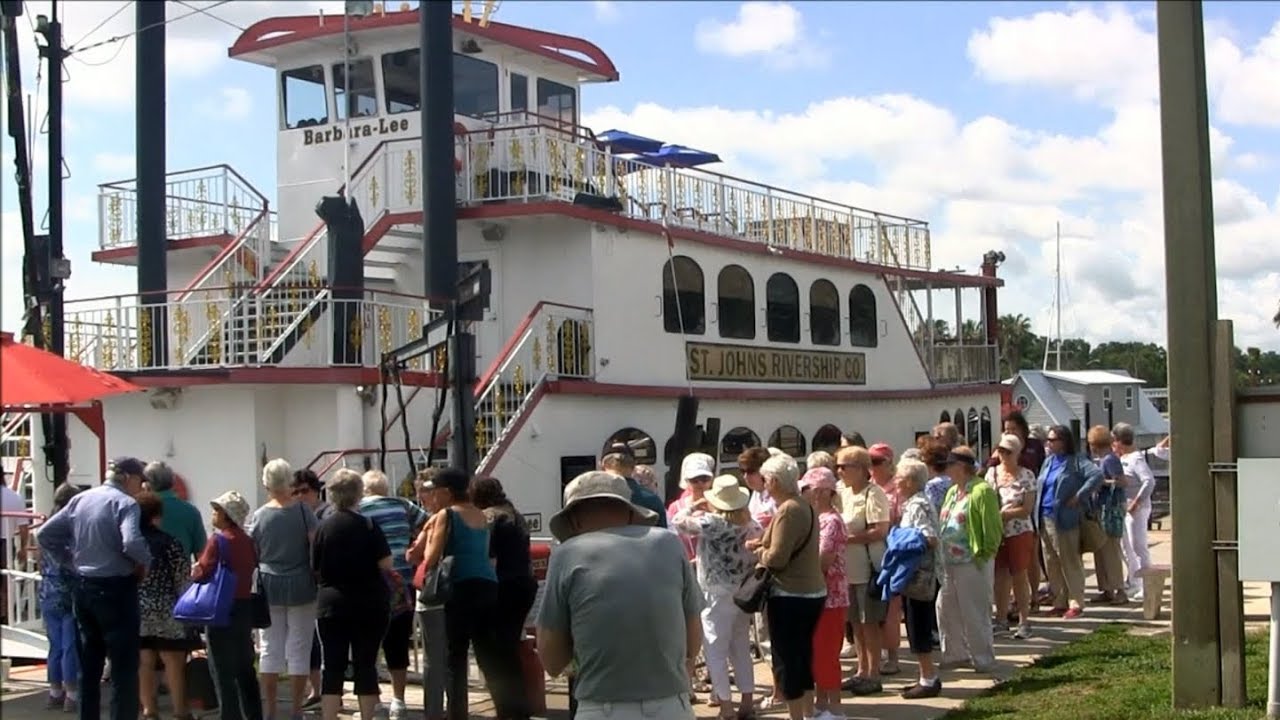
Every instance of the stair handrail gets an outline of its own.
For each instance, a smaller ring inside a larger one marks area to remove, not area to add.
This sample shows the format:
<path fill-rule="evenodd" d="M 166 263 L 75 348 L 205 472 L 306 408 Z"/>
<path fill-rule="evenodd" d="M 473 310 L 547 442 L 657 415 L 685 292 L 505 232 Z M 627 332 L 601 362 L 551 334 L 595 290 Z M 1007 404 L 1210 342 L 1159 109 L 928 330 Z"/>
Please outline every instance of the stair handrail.
<path fill-rule="evenodd" d="M 547 307 L 556 307 L 590 313 L 593 312 L 591 308 L 554 301 L 541 300 L 526 314 L 485 371 L 478 379 L 474 387 L 474 393 L 477 399 L 486 393 L 494 382 L 507 367 L 526 341 L 533 327 L 534 322 Z"/>
<path fill-rule="evenodd" d="M 214 276 L 215 272 L 232 258 L 243 262 L 239 256 L 245 245 L 249 244 L 251 238 L 257 240 L 258 225 L 269 218 L 270 210 L 265 205 L 246 226 L 232 242 L 222 248 L 217 255 L 199 271 L 174 300 L 179 302 L 183 301 L 196 292 L 205 281 Z M 255 276 L 261 273 L 263 260 L 261 251 L 267 243 L 263 243 L 256 248 L 248 248 L 256 265 Z"/>
<path fill-rule="evenodd" d="M 528 390 L 520 400 L 515 409 L 511 411 L 501 429 L 497 431 L 493 441 L 479 459 L 477 465 L 477 474 L 490 472 L 489 464 L 493 458 L 506 450 L 505 444 L 511 431 L 522 421 L 526 413 L 531 409 L 534 399 L 540 397 L 549 379 L 550 372 L 544 369 L 534 381 L 530 383 Z"/>
<path fill-rule="evenodd" d="M 291 321 L 280 331 L 269 345 L 258 353 L 258 358 L 260 363 L 266 362 L 294 331 L 298 329 L 306 318 L 310 317 L 311 313 L 318 305 L 331 299 L 331 289 L 325 286 L 320 286 L 311 301 L 297 312 Z"/>

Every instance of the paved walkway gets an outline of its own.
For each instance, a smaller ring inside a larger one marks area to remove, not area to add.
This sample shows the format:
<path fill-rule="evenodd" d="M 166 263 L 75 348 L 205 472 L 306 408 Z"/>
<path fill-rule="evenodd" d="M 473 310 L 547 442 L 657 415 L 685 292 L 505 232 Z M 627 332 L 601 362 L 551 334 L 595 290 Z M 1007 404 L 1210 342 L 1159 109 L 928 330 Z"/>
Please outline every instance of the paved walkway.
<path fill-rule="evenodd" d="M 1142 619 L 1140 606 L 1088 608 L 1083 618 L 1069 621 L 1051 618 L 1034 619 L 1035 636 L 1026 642 L 997 637 L 996 649 L 999 660 L 994 676 L 980 675 L 970 671 L 951 671 L 944 674 L 945 691 L 942 697 L 925 701 L 903 701 L 898 691 L 914 681 L 916 667 L 913 662 L 903 660 L 901 675 L 886 679 L 884 693 L 878 697 L 846 699 L 842 710 L 853 720 L 872 718 L 883 720 L 932 720 L 988 689 L 997 681 L 1009 677 L 1017 668 L 1027 665 L 1056 646 L 1076 639 L 1105 623 L 1119 621 L 1129 623 L 1139 632 L 1163 633 L 1167 628 L 1169 597 L 1167 593 L 1164 615 L 1160 621 L 1148 622 Z M 15 669 L 3 689 L 0 710 L 6 720 L 46 720 L 63 715 L 43 709 L 45 685 L 42 667 Z M 566 689 L 563 682 L 548 680 L 548 719 L 561 720 L 568 718 Z M 1269 608 L 1266 586 L 1246 585 L 1246 616 L 1266 616 Z M 1166 565 L 1170 561 L 1169 530 L 1151 533 L 1153 561 Z M 472 714 L 474 718 L 493 719 L 492 707 L 484 694 L 472 694 Z M 766 665 L 756 664 L 756 682 L 763 690 L 770 682 Z M 408 699 L 410 708 L 421 708 L 421 692 L 411 685 Z M 343 718 L 355 718 L 355 698 L 347 696 Z M 715 710 L 704 704 L 697 706 L 699 717 L 716 717 Z M 783 711 L 765 712 L 764 717 L 786 717 Z M 390 698 L 389 686 L 383 685 L 383 697 Z M 280 717 L 287 717 L 287 709 L 281 708 Z M 421 718 L 420 713 L 411 713 L 411 718 Z"/>

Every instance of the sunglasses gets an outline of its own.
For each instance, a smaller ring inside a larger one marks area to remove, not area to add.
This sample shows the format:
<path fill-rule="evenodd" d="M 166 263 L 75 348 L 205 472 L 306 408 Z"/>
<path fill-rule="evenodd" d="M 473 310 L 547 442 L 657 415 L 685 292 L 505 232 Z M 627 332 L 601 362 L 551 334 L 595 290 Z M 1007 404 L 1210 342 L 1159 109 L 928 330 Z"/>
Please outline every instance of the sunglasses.
<path fill-rule="evenodd" d="M 687 481 L 691 483 L 704 484 L 711 483 L 714 478 L 703 476 L 691 478 Z"/>
<path fill-rule="evenodd" d="M 874 466 L 878 466 L 886 464 L 888 462 L 887 459 L 881 458 L 873 458 L 870 463 Z"/>
<path fill-rule="evenodd" d="M 1002 455 L 1006 455 L 1012 453 L 1009 449 L 1001 447 L 997 447 L 997 453 Z"/>

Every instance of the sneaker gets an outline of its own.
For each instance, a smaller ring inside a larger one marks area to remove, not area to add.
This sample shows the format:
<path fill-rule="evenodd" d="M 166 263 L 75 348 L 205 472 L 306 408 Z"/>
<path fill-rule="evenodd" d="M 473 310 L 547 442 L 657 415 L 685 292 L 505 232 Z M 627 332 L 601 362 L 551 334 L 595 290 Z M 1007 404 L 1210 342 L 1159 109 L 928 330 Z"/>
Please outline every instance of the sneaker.
<path fill-rule="evenodd" d="M 65 695 L 61 694 L 57 695 L 50 693 L 47 698 L 46 709 L 60 709 L 64 706 L 64 702 L 68 699 Z"/>
<path fill-rule="evenodd" d="M 1113 593 L 1104 591 L 1097 594 L 1087 601 L 1091 604 L 1110 604 L 1113 600 Z"/>
<path fill-rule="evenodd" d="M 389 720 L 405 720 L 407 713 L 407 709 L 405 704 L 402 700 L 393 699 L 390 704 L 388 716 Z"/>
<path fill-rule="evenodd" d="M 856 648 L 853 643 L 846 641 L 843 645 L 840 655 L 840 657 L 848 659 L 856 657 Z"/>
<path fill-rule="evenodd" d="M 933 698 L 939 696 L 942 689 L 942 683 L 940 679 L 936 679 L 932 684 L 922 684 L 918 683 L 902 692 L 902 697 L 909 700 Z"/>
<path fill-rule="evenodd" d="M 1073 619 L 1081 617 L 1083 614 L 1083 610 L 1080 608 L 1070 608 L 1062 615 L 1063 619 Z"/>
<path fill-rule="evenodd" d="M 1020 623 L 1013 635 L 1014 640 L 1015 639 L 1023 640 L 1028 639 L 1033 635 L 1029 623 Z"/>
<path fill-rule="evenodd" d="M 66 697 L 61 706 L 64 713 L 78 713 L 78 702 L 76 698 Z"/>

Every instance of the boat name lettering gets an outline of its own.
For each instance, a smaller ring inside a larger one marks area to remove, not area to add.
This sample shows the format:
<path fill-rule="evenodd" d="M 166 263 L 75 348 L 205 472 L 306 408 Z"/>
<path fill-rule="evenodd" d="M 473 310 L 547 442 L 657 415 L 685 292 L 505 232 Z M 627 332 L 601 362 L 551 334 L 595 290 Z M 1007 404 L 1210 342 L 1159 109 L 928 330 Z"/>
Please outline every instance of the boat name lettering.
<path fill-rule="evenodd" d="M 360 124 L 353 124 L 350 128 L 351 136 L 356 139 L 369 138 L 376 136 L 402 132 L 408 130 L 410 122 L 406 119 L 394 119 L 380 118 L 375 122 Z M 345 134 L 343 126 L 335 125 L 326 128 L 316 129 L 309 128 L 304 129 L 303 140 L 304 146 L 318 145 L 342 140 Z"/>
<path fill-rule="evenodd" d="M 779 383 L 855 385 L 864 385 L 866 381 L 865 354 L 807 350 L 799 350 L 705 343 L 687 343 L 688 374 L 691 380 L 762 382 Z"/>

